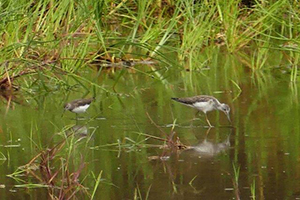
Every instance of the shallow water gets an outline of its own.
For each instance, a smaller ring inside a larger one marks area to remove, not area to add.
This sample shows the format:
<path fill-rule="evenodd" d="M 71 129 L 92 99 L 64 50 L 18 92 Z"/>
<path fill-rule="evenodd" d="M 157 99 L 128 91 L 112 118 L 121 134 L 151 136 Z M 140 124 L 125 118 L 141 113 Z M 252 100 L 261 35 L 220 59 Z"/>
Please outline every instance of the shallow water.
<path fill-rule="evenodd" d="M 299 108 L 298 83 L 289 83 L 289 73 L 272 73 L 250 74 L 241 70 L 245 67 L 232 57 L 216 54 L 208 70 L 192 71 L 165 70 L 167 66 L 159 65 L 155 66 L 164 79 L 160 81 L 154 72 L 153 77 L 131 69 L 118 70 L 114 73 L 103 73 L 96 79 L 95 83 L 106 90 L 86 84 L 86 90 L 71 77 L 69 83 L 77 87 L 67 91 L 56 89 L 46 94 L 39 86 L 33 87 L 30 94 L 19 92 L 8 109 L 6 100 L 2 99 L 0 126 L 0 151 L 2 155 L 0 162 L 0 194 L 3 199 L 35 199 L 42 196 L 47 197 L 47 190 L 39 188 L 21 188 L 26 183 L 41 183 L 29 174 L 11 178 L 6 176 L 16 171 L 18 167 L 26 164 L 41 151 L 54 146 L 66 138 L 62 130 L 75 125 L 75 136 L 70 139 L 65 147 L 67 154 L 57 154 L 65 159 L 70 158 L 71 170 L 77 170 L 81 164 L 86 163 L 78 179 L 82 185 L 88 188 L 88 194 L 93 192 L 96 177 L 102 171 L 100 183 L 95 194 L 95 199 L 132 199 L 136 198 L 161 199 L 250 199 L 253 194 L 259 199 L 300 199 L 299 158 L 300 147 Z M 170 100 L 171 97 L 193 96 L 198 94 L 207 94 L 215 96 L 222 102 L 226 102 L 231 108 L 232 127 L 230 127 L 225 115 L 216 111 L 211 112 L 207 115 L 215 128 L 207 129 L 204 115 L 196 115 L 196 110 Z M 96 99 L 85 114 L 80 114 L 79 119 L 75 121 L 75 114 L 68 112 L 63 113 L 63 106 L 65 102 L 85 96 L 90 97 L 96 94 Z M 167 139 L 173 128 L 182 143 L 193 148 L 186 150 L 163 149 L 164 142 L 146 136 L 146 134 Z M 91 70 L 82 75 L 88 79 L 95 78 L 95 72 Z M 141 69 L 150 72 L 149 66 L 137 65 L 134 69 Z M 79 192 L 77 197 L 89 199 L 87 194 Z M 234 169 L 239 169 L 238 175 Z M 240 93 L 236 84 L 241 88 Z M 117 84 L 112 88 L 117 79 Z"/>

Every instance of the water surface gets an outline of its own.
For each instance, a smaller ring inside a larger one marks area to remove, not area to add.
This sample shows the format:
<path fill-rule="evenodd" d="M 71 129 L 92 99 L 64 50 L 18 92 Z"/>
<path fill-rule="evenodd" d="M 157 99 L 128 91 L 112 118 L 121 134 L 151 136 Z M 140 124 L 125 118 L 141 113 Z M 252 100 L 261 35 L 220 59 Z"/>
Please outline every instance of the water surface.
<path fill-rule="evenodd" d="M 66 139 L 64 130 L 76 125 L 76 136 L 68 138 L 63 151 L 57 155 L 62 162 L 68 160 L 70 164 L 70 170 L 76 171 L 85 163 L 78 179 L 81 184 L 88 188 L 87 193 L 82 192 L 77 193 L 79 199 L 89 199 L 88 193 L 92 194 L 97 176 L 102 172 L 100 182 L 95 194 L 95 199 L 232 199 L 250 199 L 253 194 L 259 199 L 300 199 L 299 158 L 300 135 L 299 120 L 299 84 L 289 82 L 289 74 L 278 72 L 249 73 L 237 58 L 216 53 L 207 69 L 203 70 L 188 71 L 157 64 L 151 69 L 148 65 L 137 65 L 130 69 L 117 70 L 113 73 L 103 72 L 97 78 L 94 68 L 81 75 L 88 79 L 96 79 L 95 83 L 101 87 L 94 87 L 86 83 L 84 88 L 72 78 L 69 83 L 75 86 L 70 90 L 56 89 L 46 93 L 37 85 L 27 94 L 23 89 L 17 93 L 7 112 L 7 102 L 3 97 L 1 102 L 0 137 L 0 150 L 2 157 L 0 164 L 0 194 L 3 199 L 36 199 L 43 196 L 48 199 L 47 189 L 34 187 L 30 189 L 22 188 L 27 183 L 42 183 L 29 174 L 11 178 L 6 176 L 16 171 L 18 167 L 26 164 L 40 152 L 53 147 Z M 231 107 L 232 129 L 225 115 L 216 111 L 211 112 L 207 115 L 214 127 L 208 131 L 204 115 L 196 115 L 196 110 L 170 100 L 171 97 L 184 97 L 205 94 L 214 96 Z M 62 115 L 64 102 L 83 97 L 90 97 L 96 95 L 96 99 L 89 108 L 88 113 L 79 115 L 79 120 L 75 121 L 75 114 L 67 112 Z M 150 135 L 165 139 L 172 133 L 172 126 L 175 133 L 174 138 L 178 137 L 183 144 L 193 148 L 185 150 L 178 150 L 167 148 L 161 148 L 166 142 L 146 136 Z M 154 67 L 162 75 L 158 77 L 154 72 L 149 76 Z M 134 69 L 145 70 L 147 74 L 141 73 Z M 55 166 L 60 166 L 58 161 Z"/>

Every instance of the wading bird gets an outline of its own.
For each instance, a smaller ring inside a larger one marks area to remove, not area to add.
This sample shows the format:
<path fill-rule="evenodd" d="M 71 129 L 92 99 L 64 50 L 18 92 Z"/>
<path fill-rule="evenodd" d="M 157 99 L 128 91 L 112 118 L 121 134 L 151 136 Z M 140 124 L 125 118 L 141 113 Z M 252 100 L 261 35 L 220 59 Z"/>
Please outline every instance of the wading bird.
<path fill-rule="evenodd" d="M 229 112 L 230 114 L 230 108 L 227 104 L 221 103 L 214 97 L 212 96 L 204 95 L 199 95 L 199 96 L 180 98 L 170 98 L 173 100 L 181 103 L 187 106 L 189 106 L 201 111 L 205 114 L 206 120 L 210 128 L 212 126 L 209 121 L 207 116 L 207 112 L 214 110 L 218 110 L 223 111 L 226 115 L 229 121 L 231 122 Z"/>

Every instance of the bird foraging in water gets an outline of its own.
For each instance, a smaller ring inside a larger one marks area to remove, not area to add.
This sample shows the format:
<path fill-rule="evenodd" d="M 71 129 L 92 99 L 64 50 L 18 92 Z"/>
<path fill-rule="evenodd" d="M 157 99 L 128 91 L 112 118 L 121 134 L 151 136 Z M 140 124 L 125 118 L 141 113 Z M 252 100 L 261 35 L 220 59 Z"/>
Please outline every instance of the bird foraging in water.
<path fill-rule="evenodd" d="M 78 113 L 82 113 L 86 112 L 86 111 L 89 107 L 91 103 L 94 99 L 95 98 L 92 98 L 88 99 L 78 99 L 71 102 L 65 104 L 64 107 L 65 110 L 68 110 L 72 112 L 76 113 L 77 116 Z"/>
<path fill-rule="evenodd" d="M 173 100 L 181 103 L 187 106 L 189 106 L 201 111 L 205 114 L 206 120 L 210 128 L 211 127 L 212 127 L 209 120 L 208 121 L 207 115 L 206 113 L 213 110 L 219 110 L 225 113 L 229 121 L 231 122 L 229 112 L 230 114 L 230 108 L 227 104 L 221 103 L 214 97 L 212 96 L 204 95 L 200 95 L 198 96 L 182 98 L 170 98 Z"/>

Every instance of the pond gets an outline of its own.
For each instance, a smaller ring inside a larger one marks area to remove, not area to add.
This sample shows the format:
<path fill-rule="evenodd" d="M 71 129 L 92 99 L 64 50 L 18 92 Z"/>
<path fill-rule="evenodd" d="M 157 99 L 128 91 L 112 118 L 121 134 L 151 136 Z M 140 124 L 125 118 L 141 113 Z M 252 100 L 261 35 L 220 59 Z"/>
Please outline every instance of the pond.
<path fill-rule="evenodd" d="M 300 148 L 299 103 L 298 84 L 290 81 L 290 74 L 282 71 L 250 73 L 236 56 L 224 54 L 221 50 L 217 50 L 206 67 L 193 71 L 183 70 L 160 63 L 149 65 L 142 64 L 112 71 L 103 71 L 98 74 L 95 68 L 87 68 L 76 75 L 66 75 L 70 88 L 58 87 L 54 82 L 46 81 L 46 86 L 38 82 L 12 94 L 3 97 L 1 101 L 0 138 L 0 174 L 0 193 L 2 199 L 28 199 L 47 198 L 51 195 L 59 197 L 75 197 L 81 199 L 255 199 L 300 199 L 299 156 Z M 171 100 L 171 97 L 187 97 L 201 94 L 212 95 L 231 107 L 232 127 L 223 112 L 213 111 L 208 113 L 208 117 L 213 127 L 208 129 L 203 113 L 198 114 L 196 110 Z M 76 115 L 63 109 L 64 104 L 75 99 L 95 97 L 87 113 Z M 268 64 L 284 65 L 283 60 L 274 61 L 278 52 L 274 53 Z M 84 81 L 84 79 L 93 80 L 93 84 Z M 198 65 L 196 59 L 193 65 Z"/>

